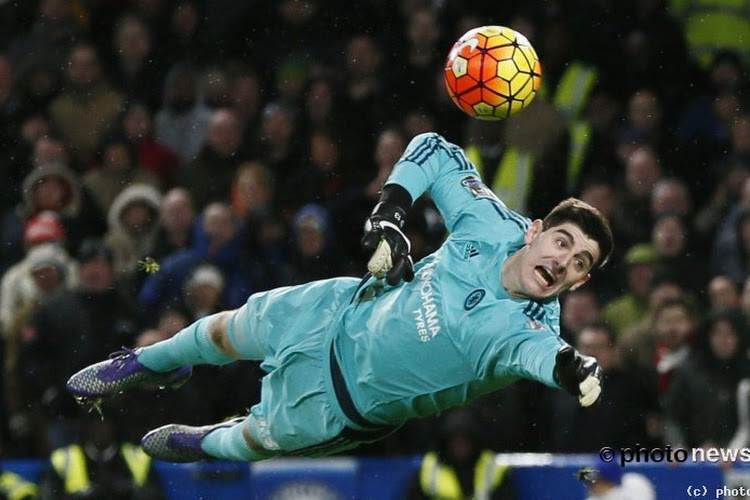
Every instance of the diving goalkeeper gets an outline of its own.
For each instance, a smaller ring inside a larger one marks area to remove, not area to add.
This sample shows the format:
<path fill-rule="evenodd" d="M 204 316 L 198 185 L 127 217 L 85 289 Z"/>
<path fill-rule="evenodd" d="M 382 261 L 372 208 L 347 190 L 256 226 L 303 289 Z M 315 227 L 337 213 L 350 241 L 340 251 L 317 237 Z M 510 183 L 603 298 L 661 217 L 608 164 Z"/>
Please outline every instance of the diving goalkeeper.
<path fill-rule="evenodd" d="M 481 181 L 476 170 L 460 148 L 435 133 L 415 136 L 394 168 L 366 225 L 363 245 L 373 251 L 365 279 L 335 278 L 253 294 L 241 308 L 200 319 L 169 339 L 145 348 L 115 352 L 109 359 L 83 369 L 69 379 L 67 389 L 80 400 L 92 402 L 144 384 L 177 387 L 187 382 L 194 364 L 224 365 L 239 359 L 260 360 L 266 373 L 262 380 L 261 399 L 245 417 L 202 427 L 170 424 L 149 432 L 142 440 L 143 449 L 156 459 L 181 463 L 211 458 L 252 461 L 283 455 L 326 456 L 384 437 L 408 420 L 438 413 L 526 378 L 568 391 L 585 407 L 594 404 L 601 394 L 601 372 L 595 359 L 577 353 L 559 337 L 559 293 L 585 284 L 592 270 L 605 263 L 614 245 L 608 223 L 594 208 L 574 198 L 563 201 L 542 220 L 530 220 L 508 209 Z M 450 235 L 437 251 L 413 265 L 409 255 L 410 243 L 402 231 L 408 206 L 427 190 L 444 217 Z"/>

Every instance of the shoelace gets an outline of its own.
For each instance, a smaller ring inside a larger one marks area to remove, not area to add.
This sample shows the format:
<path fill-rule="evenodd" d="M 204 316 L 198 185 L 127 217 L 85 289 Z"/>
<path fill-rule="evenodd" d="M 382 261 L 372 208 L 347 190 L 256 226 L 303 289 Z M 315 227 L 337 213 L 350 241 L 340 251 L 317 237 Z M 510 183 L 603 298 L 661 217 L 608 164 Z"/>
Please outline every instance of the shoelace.
<path fill-rule="evenodd" d="M 135 350 L 131 348 L 123 347 L 119 350 L 115 351 L 110 354 L 108 358 L 112 360 L 112 365 L 118 370 L 122 369 L 125 365 L 126 361 L 131 357 L 135 356 Z"/>

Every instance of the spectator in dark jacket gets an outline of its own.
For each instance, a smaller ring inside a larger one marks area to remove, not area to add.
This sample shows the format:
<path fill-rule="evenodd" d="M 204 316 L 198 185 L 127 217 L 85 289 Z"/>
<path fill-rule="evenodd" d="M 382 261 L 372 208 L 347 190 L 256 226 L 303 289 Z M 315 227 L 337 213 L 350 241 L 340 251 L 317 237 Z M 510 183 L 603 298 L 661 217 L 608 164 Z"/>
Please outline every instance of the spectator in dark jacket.
<path fill-rule="evenodd" d="M 47 439 L 52 447 L 64 446 L 80 435 L 80 412 L 64 387 L 67 378 L 82 367 L 125 345 L 131 345 L 145 320 L 137 305 L 116 290 L 111 252 L 99 240 L 86 240 L 79 251 L 79 287 L 59 294 L 46 301 L 34 312 L 22 337 L 18 367 L 23 402 L 18 407 L 36 408 L 44 413 L 36 416 L 50 427 L 37 428 L 36 432 L 48 432 Z"/>

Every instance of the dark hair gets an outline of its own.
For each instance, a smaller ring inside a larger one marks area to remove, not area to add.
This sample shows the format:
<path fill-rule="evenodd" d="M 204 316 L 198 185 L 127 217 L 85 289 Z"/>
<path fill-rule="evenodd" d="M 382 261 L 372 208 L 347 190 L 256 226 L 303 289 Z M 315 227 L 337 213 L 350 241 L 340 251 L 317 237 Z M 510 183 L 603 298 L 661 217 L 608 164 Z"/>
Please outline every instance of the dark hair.
<path fill-rule="evenodd" d="M 608 261 L 613 249 L 613 238 L 610 226 L 605 217 L 594 207 L 576 198 L 569 198 L 556 205 L 543 220 L 543 230 L 569 222 L 578 226 L 589 237 L 597 242 L 600 252 L 600 256 L 594 267 L 601 267 Z"/>

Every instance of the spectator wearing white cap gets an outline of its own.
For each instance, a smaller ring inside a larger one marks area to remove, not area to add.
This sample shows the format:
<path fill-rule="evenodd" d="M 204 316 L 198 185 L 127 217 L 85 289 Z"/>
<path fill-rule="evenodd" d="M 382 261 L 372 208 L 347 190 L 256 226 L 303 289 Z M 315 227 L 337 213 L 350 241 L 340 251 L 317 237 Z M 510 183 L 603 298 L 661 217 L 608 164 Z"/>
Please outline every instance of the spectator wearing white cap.
<path fill-rule="evenodd" d="M 217 312 L 221 311 L 224 306 L 222 299 L 225 283 L 224 277 L 221 271 L 217 266 L 210 264 L 201 264 L 193 270 L 184 284 L 183 289 L 183 300 L 192 317 L 193 321 Z"/>
<path fill-rule="evenodd" d="M 0 283 L 0 328 L 6 338 L 10 335 L 19 312 L 27 310 L 29 305 L 34 303 L 48 293 L 55 289 L 54 282 L 72 288 L 77 282 L 77 263 L 67 253 L 63 246 L 66 239 L 66 233 L 58 215 L 51 211 L 44 211 L 29 219 L 24 229 L 24 241 L 27 251 L 26 257 L 12 267 L 4 274 Z"/>

